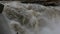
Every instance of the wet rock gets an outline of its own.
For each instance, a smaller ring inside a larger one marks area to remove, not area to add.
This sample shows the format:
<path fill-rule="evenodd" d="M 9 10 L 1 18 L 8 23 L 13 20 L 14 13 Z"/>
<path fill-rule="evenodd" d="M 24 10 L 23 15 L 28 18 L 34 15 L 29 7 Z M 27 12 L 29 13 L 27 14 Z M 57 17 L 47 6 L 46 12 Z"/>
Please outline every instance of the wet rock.
<path fill-rule="evenodd" d="M 23 3 L 34 3 L 43 5 L 48 6 L 58 6 L 60 4 L 60 0 L 26 0 L 24 1 L 20 1 Z"/>

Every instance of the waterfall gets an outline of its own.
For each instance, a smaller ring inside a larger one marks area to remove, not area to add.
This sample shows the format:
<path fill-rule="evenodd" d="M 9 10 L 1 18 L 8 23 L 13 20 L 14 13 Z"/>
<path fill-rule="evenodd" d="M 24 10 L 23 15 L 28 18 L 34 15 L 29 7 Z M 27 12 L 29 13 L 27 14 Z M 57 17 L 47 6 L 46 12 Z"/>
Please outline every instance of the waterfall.
<path fill-rule="evenodd" d="M 54 7 L 48 7 L 37 4 L 25 4 L 17 2 L 10 2 L 5 4 L 6 6 L 4 9 L 5 16 L 9 19 L 8 23 L 9 21 L 9 26 L 11 29 L 12 31 L 13 29 L 13 33 L 14 33 L 18 34 L 16 33 L 21 34 L 60 34 L 60 10 Z"/>

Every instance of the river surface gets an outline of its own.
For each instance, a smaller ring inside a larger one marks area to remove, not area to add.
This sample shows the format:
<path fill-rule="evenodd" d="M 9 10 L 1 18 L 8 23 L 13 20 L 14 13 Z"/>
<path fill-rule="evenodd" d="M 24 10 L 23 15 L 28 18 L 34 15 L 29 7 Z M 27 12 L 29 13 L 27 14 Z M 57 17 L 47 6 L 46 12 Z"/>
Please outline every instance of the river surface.
<path fill-rule="evenodd" d="M 17 32 L 15 33 L 18 34 L 16 33 L 20 34 L 60 34 L 60 11 L 58 7 L 56 8 L 51 7 L 53 8 L 50 7 L 46 7 L 41 5 L 35 4 L 25 4 L 21 3 L 23 4 L 20 3 L 20 4 L 16 2 L 12 2 L 5 5 L 9 5 L 11 7 L 9 8 L 10 7 L 5 8 L 4 12 L 5 11 L 6 12 L 6 16 L 10 19 L 10 23 L 9 23 L 12 30 L 13 28 L 14 32 L 11 33 Z M 17 8 L 17 9 L 16 10 L 16 8 Z M 57 11 L 57 9 L 58 9 L 58 10 Z"/>

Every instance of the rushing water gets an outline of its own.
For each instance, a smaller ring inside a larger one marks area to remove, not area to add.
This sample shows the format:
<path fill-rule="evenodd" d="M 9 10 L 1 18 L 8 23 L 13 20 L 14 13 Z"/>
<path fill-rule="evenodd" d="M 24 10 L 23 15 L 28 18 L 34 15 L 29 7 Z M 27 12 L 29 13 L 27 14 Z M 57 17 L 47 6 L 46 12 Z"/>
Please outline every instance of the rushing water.
<path fill-rule="evenodd" d="M 10 23 L 9 24 L 11 28 L 13 30 L 13 34 L 15 32 L 17 34 L 17 33 L 20 34 L 60 34 L 60 10 L 59 10 L 52 8 L 46 7 L 41 5 L 35 4 L 21 4 L 20 2 L 20 4 L 16 2 L 12 2 L 5 5 L 11 6 L 9 7 L 5 7 L 4 12 L 5 10 L 6 16 L 10 19 Z"/>

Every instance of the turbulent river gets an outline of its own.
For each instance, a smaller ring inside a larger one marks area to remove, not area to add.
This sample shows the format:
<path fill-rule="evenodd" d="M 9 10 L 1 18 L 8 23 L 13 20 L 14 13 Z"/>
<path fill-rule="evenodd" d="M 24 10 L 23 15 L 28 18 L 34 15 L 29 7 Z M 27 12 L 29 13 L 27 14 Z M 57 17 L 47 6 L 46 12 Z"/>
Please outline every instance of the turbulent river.
<path fill-rule="evenodd" d="M 51 6 L 47 7 L 42 5 L 36 4 L 26 4 L 18 2 L 9 2 L 5 3 L 2 3 L 5 5 L 3 14 L 7 17 L 8 20 L 7 21 L 9 22 L 9 26 L 12 32 L 12 33 L 17 34 L 60 34 L 60 12 L 59 7 L 53 7 Z"/>

